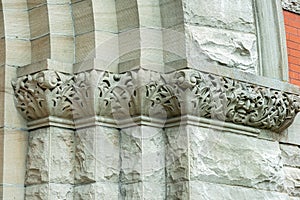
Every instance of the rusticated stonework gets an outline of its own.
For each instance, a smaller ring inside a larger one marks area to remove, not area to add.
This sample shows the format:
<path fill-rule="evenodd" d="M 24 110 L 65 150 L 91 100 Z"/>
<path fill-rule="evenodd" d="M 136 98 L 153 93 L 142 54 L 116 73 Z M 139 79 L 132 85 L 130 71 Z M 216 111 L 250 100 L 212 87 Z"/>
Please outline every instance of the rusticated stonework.
<path fill-rule="evenodd" d="M 185 115 L 189 115 L 223 121 L 247 126 L 275 131 L 280 131 L 289 126 L 300 109 L 300 100 L 298 95 L 289 93 L 275 89 L 209 73 L 188 69 L 165 74 L 143 70 L 131 71 L 121 74 L 116 74 L 100 71 L 85 72 L 72 76 L 50 71 L 46 71 L 22 77 L 13 83 L 17 107 L 26 119 L 35 120 L 49 116 L 53 116 L 68 119 L 80 119 L 95 116 L 121 120 L 136 116 L 147 116 L 152 118 L 165 119 Z"/>

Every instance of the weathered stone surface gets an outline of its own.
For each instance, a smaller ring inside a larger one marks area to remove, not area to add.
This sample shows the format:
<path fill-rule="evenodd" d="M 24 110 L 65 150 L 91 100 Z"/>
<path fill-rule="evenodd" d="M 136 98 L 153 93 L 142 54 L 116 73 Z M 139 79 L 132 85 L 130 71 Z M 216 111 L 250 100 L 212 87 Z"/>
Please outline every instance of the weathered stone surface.
<path fill-rule="evenodd" d="M 49 130 L 50 129 L 46 128 L 45 129 L 41 129 L 33 131 L 29 134 L 29 145 L 27 157 L 26 170 L 27 168 L 26 175 L 26 181 L 25 181 L 28 185 L 31 184 L 40 184 L 49 181 L 49 167 L 50 145 L 49 141 L 50 137 L 49 134 Z"/>
<path fill-rule="evenodd" d="M 131 183 L 127 184 L 121 184 L 121 194 L 123 199 L 126 200 L 137 200 L 141 199 L 150 200 L 164 200 L 165 198 L 165 184 L 163 183 L 146 182 L 142 181 L 144 182 Z"/>
<path fill-rule="evenodd" d="M 193 68 L 199 68 L 199 63 L 202 63 L 201 66 L 212 65 L 216 65 L 220 67 L 225 67 L 236 68 L 247 72 L 256 73 L 257 69 L 258 61 L 258 55 L 257 50 L 256 37 L 254 34 L 250 34 L 226 30 L 207 27 L 191 26 L 186 26 L 187 37 L 188 43 L 187 48 L 188 46 L 188 64 Z"/>
<path fill-rule="evenodd" d="M 121 182 L 126 183 L 136 182 L 143 181 L 147 181 L 155 183 L 163 183 L 165 175 L 164 150 L 164 142 L 163 133 L 161 129 L 152 127 L 144 126 L 136 126 L 130 128 L 122 129 L 121 132 Z"/>
<path fill-rule="evenodd" d="M 300 169 L 298 168 L 284 167 L 285 176 L 286 176 L 285 184 L 285 188 L 289 195 L 291 196 L 295 196 L 300 197 Z"/>
<path fill-rule="evenodd" d="M 119 152 L 120 152 L 119 145 L 119 134 L 118 129 L 96 126 L 88 128 L 77 130 L 76 135 L 76 155 L 75 179 L 76 183 L 86 183 L 102 181 L 105 182 L 119 182 L 120 161 Z"/>
<path fill-rule="evenodd" d="M 29 137 L 29 143 L 27 159 L 27 163 L 26 184 L 28 185 L 45 183 L 49 182 L 56 183 L 73 183 L 74 169 L 73 171 L 74 155 L 74 144 L 73 131 L 52 127 L 50 128 L 46 128 L 40 129 L 30 132 Z"/>
<path fill-rule="evenodd" d="M 77 186 L 75 186 L 74 193 L 74 200 L 101 200 L 99 199 L 107 200 L 105 199 L 118 200 L 119 198 L 119 187 L 118 183 L 101 182 L 97 182 L 99 183 L 88 184 Z"/>
<path fill-rule="evenodd" d="M 73 187 L 70 185 L 51 184 L 53 183 L 49 184 L 45 184 L 32 186 L 26 187 L 26 199 L 35 200 L 48 200 L 52 199 L 69 200 L 73 200 Z"/>
<path fill-rule="evenodd" d="M 247 200 L 251 199 L 260 200 L 289 200 L 289 198 L 287 194 L 283 193 L 252 189 L 243 187 L 223 185 L 213 184 L 208 183 L 204 182 L 192 181 L 190 183 L 190 199 L 193 200 L 208 200 L 206 199 L 213 200 Z"/>
<path fill-rule="evenodd" d="M 280 146 L 282 158 L 283 160 L 283 164 L 287 166 L 298 167 L 300 167 L 300 147 L 294 145 L 290 145 L 282 144 Z"/>
<path fill-rule="evenodd" d="M 171 128 L 166 130 L 168 150 L 167 155 L 167 172 L 168 182 L 188 180 L 198 180 L 231 185 L 238 185 L 255 188 L 268 190 L 281 191 L 283 190 L 284 175 L 281 160 L 279 146 L 277 142 L 260 140 L 250 137 L 237 135 L 225 132 L 211 130 L 194 126 L 185 126 L 187 127 Z"/>
<path fill-rule="evenodd" d="M 235 30 L 245 32 L 255 32 L 255 24 L 253 10 L 252 0 L 227 0 L 223 1 L 215 0 L 211 0 L 208 2 L 204 0 L 184 0 L 184 11 L 185 21 L 187 24 L 198 25 L 203 25 L 211 27 L 215 27 L 219 28 Z"/>

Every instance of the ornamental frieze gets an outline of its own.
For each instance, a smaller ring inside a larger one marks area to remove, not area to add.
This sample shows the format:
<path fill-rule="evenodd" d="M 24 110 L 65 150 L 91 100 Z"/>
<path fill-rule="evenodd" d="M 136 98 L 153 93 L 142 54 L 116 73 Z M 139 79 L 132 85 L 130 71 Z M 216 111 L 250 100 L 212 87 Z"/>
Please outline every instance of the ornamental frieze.
<path fill-rule="evenodd" d="M 72 117 L 72 104 L 71 100 L 73 99 L 74 93 L 73 87 L 74 81 L 72 76 L 57 72 L 51 71 L 44 71 L 31 75 L 27 75 L 17 79 L 18 80 L 11 82 L 15 92 L 15 102 L 17 108 L 22 115 L 26 120 L 31 121 L 44 118 L 49 116 L 53 116 L 68 119 Z"/>
<path fill-rule="evenodd" d="M 274 131 L 281 131 L 290 125 L 300 109 L 300 100 L 298 95 L 268 87 L 209 73 L 188 69 L 165 74 L 143 70 L 139 70 L 118 74 L 93 70 L 89 72 L 83 72 L 72 76 L 52 71 L 45 71 L 18 78 L 13 84 L 17 109 L 28 121 L 32 121 L 52 116 L 64 119 L 82 119 L 95 116 L 109 118 L 115 120 L 129 119 L 138 116 L 145 116 L 161 120 L 185 115 L 189 115 L 242 125 L 256 128 L 267 129 Z"/>

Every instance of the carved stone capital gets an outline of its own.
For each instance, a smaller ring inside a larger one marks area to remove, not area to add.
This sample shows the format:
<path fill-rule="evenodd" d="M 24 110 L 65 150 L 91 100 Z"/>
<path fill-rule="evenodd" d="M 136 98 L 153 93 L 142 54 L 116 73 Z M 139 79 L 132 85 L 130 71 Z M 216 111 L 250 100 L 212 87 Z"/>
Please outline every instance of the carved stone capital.
<path fill-rule="evenodd" d="M 298 95 L 276 89 L 210 73 L 187 69 L 165 74 L 140 69 L 120 74 L 116 74 L 93 70 L 89 72 L 85 72 L 72 76 L 52 71 L 45 71 L 22 77 L 13 83 L 17 107 L 23 116 L 29 121 L 36 121 L 44 118 L 51 117 L 74 120 L 75 122 L 87 123 L 87 118 L 118 125 L 122 123 L 134 123 L 138 116 L 144 116 L 148 119 L 160 120 L 165 122 L 169 119 L 187 115 L 201 118 L 205 118 L 250 127 L 275 131 L 281 131 L 289 126 L 300 109 L 300 99 Z"/>
<path fill-rule="evenodd" d="M 24 118 L 29 122 L 46 118 L 50 116 L 65 119 L 72 119 L 72 104 L 71 100 L 74 95 L 74 81 L 72 76 L 57 72 L 48 70 L 36 73 L 32 75 L 27 75 L 17 79 L 17 80 L 12 82 L 15 93 L 16 106 Z"/>

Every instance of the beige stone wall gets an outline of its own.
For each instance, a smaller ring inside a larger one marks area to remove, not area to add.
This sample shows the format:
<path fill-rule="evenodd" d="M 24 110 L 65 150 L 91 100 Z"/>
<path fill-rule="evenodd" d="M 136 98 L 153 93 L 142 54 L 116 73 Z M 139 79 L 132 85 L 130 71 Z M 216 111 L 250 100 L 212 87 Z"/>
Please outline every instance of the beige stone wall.
<path fill-rule="evenodd" d="M 0 198 L 7 200 L 14 199 L 53 199 L 78 200 L 95 199 L 259 199 L 300 199 L 298 188 L 299 176 L 298 119 L 288 128 L 299 109 L 299 88 L 280 81 L 284 79 L 285 45 L 282 41 L 280 17 L 277 3 L 248 0 L 244 1 L 148 0 L 1 0 L 0 5 L 0 66 L 0 115 Z M 274 19 L 275 24 L 269 24 L 263 17 L 266 13 Z M 271 34 L 267 34 L 265 27 L 272 27 Z M 270 53 L 268 49 L 274 49 L 276 53 Z"/>

